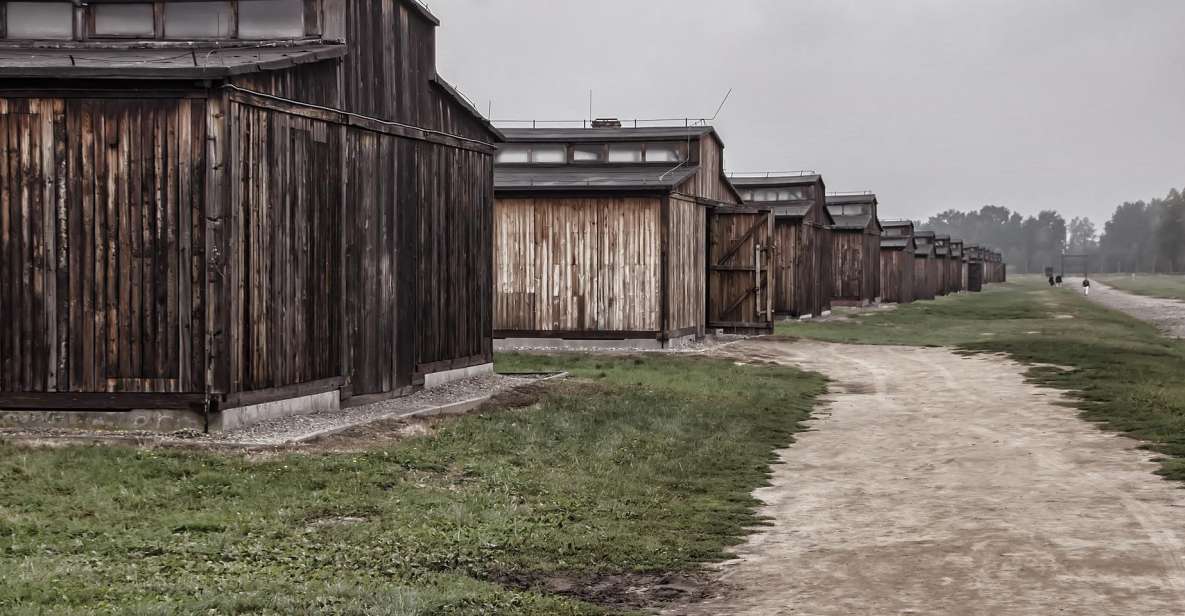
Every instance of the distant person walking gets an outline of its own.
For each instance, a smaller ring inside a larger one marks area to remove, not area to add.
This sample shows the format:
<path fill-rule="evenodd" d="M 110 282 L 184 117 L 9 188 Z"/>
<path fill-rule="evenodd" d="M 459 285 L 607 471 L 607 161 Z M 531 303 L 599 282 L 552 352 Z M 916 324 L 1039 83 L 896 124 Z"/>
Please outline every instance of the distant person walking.
<path fill-rule="evenodd" d="M 1056 277 L 1056 286 L 1060 289 L 1063 285 L 1063 277 L 1059 275 L 1059 276 Z"/>
<path fill-rule="evenodd" d="M 1049 286 L 1054 288 L 1055 284 L 1055 280 L 1053 276 L 1050 276 L 1048 280 Z"/>
<path fill-rule="evenodd" d="M 1084 293 L 1085 296 L 1089 296 L 1090 292 L 1091 284 L 1089 279 L 1084 279 L 1082 284 Z"/>

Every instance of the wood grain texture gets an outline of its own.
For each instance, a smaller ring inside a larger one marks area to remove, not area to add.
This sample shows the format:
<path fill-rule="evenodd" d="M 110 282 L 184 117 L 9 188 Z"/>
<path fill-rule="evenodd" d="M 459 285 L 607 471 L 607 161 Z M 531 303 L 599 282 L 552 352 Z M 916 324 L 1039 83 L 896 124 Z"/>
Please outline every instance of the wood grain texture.
<path fill-rule="evenodd" d="M 913 302 L 915 298 L 914 282 L 917 260 L 912 249 L 881 249 L 881 297 L 883 302 L 904 304 Z"/>
<path fill-rule="evenodd" d="M 660 198 L 591 197 L 587 198 L 511 198 L 498 200 L 495 225 L 495 331 L 659 331 L 662 325 L 661 308 Z"/>
<path fill-rule="evenodd" d="M 0 100 L 0 128 L 4 137 L 0 183 L 0 249 L 5 257 L 0 268 L 0 307 L 7 318 L 0 344 L 0 390 L 28 392 L 172 392 L 204 390 L 190 367 L 204 363 L 198 336 L 205 315 L 195 311 L 192 285 L 178 286 L 183 268 L 192 277 L 195 233 L 191 229 L 195 210 L 202 212 L 201 191 L 181 190 L 202 182 L 204 158 L 186 143 L 184 156 L 177 135 L 203 125 L 205 105 L 189 100 L 11 98 Z"/>

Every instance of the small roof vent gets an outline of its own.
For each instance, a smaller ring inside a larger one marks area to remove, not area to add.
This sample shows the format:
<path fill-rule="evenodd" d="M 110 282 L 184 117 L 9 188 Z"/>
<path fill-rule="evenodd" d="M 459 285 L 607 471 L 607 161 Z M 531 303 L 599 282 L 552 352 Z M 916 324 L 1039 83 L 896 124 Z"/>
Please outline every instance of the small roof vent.
<path fill-rule="evenodd" d="M 593 128 L 622 128 L 622 123 L 620 119 L 614 118 L 600 118 L 593 120 L 592 125 Z"/>

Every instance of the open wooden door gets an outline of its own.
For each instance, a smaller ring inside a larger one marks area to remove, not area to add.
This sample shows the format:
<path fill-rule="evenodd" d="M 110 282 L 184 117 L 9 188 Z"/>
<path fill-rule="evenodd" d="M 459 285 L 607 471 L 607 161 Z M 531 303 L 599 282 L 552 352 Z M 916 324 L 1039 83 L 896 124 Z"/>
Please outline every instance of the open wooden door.
<path fill-rule="evenodd" d="M 708 327 L 715 329 L 723 329 L 728 333 L 751 334 L 772 333 L 774 324 L 773 292 L 774 288 L 774 239 L 775 217 L 771 209 L 732 207 L 717 207 L 710 213 L 708 257 Z"/>

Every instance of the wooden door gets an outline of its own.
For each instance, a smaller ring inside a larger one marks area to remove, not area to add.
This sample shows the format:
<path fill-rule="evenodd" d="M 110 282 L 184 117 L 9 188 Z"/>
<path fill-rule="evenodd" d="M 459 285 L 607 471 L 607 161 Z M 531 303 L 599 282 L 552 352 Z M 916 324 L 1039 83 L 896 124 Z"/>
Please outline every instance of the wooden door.
<path fill-rule="evenodd" d="M 708 294 L 708 327 L 732 333 L 767 333 L 773 331 L 774 258 L 775 254 L 774 241 L 775 218 L 772 209 L 721 207 L 712 211 L 709 225 Z"/>

